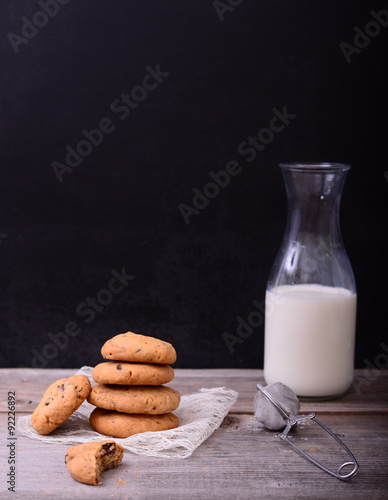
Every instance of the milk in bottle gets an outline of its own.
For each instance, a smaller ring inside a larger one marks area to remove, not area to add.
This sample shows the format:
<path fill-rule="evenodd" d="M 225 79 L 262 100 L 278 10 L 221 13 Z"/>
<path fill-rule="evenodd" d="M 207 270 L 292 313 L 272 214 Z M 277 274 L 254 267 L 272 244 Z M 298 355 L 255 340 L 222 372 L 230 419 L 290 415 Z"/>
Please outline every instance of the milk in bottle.
<path fill-rule="evenodd" d="M 356 302 L 356 294 L 344 288 L 324 286 L 317 284 L 301 284 L 297 285 L 282 285 L 266 291 L 265 355 L 264 376 L 267 383 L 281 382 L 289 386 L 300 397 L 323 397 L 340 395 L 350 387 L 353 379 L 353 371 L 355 340 Z"/>

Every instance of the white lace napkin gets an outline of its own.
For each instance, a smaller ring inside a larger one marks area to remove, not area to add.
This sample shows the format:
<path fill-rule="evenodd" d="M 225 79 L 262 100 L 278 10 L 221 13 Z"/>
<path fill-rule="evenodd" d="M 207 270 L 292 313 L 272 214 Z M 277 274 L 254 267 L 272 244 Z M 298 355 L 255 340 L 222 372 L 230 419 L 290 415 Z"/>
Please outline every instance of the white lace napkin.
<path fill-rule="evenodd" d="M 179 428 L 155 432 L 147 432 L 134 435 L 124 439 L 114 438 L 116 442 L 120 444 L 127 450 L 140 455 L 171 458 L 186 458 L 219 427 L 231 407 L 237 399 L 238 395 L 236 391 L 224 387 L 204 388 L 193 394 L 182 396 L 179 408 L 173 412 L 179 417 Z M 98 441 L 108 438 L 93 430 L 89 423 L 89 416 L 94 407 L 85 401 L 74 414 L 49 435 L 40 435 L 34 429 L 31 422 L 31 415 L 19 417 L 17 424 L 18 431 L 25 436 L 50 443 L 74 445 L 90 441 Z M 92 374 L 93 367 L 84 366 L 75 374 L 88 376 L 93 386 Z"/>

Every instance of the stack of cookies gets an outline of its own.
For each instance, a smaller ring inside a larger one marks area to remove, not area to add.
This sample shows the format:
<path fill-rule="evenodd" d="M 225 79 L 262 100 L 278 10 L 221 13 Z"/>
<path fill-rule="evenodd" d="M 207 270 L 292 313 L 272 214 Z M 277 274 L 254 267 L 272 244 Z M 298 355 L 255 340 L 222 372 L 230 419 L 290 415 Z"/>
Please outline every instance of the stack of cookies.
<path fill-rule="evenodd" d="M 111 361 L 100 363 L 94 368 L 92 376 L 97 385 L 93 387 L 88 397 L 88 402 L 96 406 L 90 416 L 90 422 L 94 430 L 104 435 L 120 438 L 125 438 L 137 433 L 164 430 L 176 428 L 179 423 L 178 418 L 172 413 L 178 406 L 180 402 L 180 395 L 178 391 L 162 385 L 171 381 L 174 376 L 174 369 L 169 365 L 176 361 L 176 352 L 172 345 L 161 340 L 130 332 L 115 336 L 106 342 L 101 351 L 103 358 Z"/>

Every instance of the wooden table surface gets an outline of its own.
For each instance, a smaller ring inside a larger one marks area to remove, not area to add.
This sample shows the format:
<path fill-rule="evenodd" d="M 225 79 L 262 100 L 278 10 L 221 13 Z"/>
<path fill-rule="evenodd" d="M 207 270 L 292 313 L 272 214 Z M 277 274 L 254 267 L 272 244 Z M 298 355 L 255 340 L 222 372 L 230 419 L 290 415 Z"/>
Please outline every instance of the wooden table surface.
<path fill-rule="evenodd" d="M 210 369 L 201 370 L 177 369 L 175 379 L 169 384 L 184 394 L 195 392 L 202 387 L 226 386 L 240 392 L 237 401 L 219 429 L 186 459 L 166 459 L 145 457 L 126 452 L 121 467 L 102 473 L 102 486 L 91 486 L 76 482 L 68 473 L 64 460 L 68 446 L 48 444 L 16 434 L 16 493 L 8 491 L 9 456 L 7 420 L 8 391 L 16 391 L 16 408 L 18 416 L 32 413 L 48 385 L 57 379 L 74 374 L 75 369 L 0 369 L 0 424 L 1 438 L 0 457 L 1 471 L 0 498 L 57 499 L 93 498 L 142 499 L 200 499 L 311 498 L 388 499 L 388 371 L 373 372 L 367 379 L 362 371 L 356 371 L 357 386 L 340 399 L 327 402 L 302 403 L 301 412 L 315 411 L 318 418 L 343 440 L 357 458 L 360 468 L 358 475 L 348 482 L 340 481 L 314 466 L 278 438 L 276 432 L 258 429 L 253 414 L 253 400 L 258 382 L 264 383 L 262 370 Z M 311 422 L 296 431 L 295 438 L 305 451 L 335 470 L 347 459 L 347 455 L 319 426 Z"/>

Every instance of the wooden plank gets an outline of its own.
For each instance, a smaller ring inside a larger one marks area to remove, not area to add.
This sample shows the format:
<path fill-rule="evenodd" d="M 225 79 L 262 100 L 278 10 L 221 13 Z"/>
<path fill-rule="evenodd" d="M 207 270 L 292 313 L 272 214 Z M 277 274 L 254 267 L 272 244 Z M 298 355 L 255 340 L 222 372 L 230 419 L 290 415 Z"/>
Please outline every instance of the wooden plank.
<path fill-rule="evenodd" d="M 201 387 L 227 386 L 239 391 L 239 399 L 221 427 L 186 460 L 148 458 L 127 453 L 121 468 L 105 472 L 102 477 L 103 486 L 93 487 L 75 482 L 70 476 L 64 463 L 67 446 L 47 444 L 17 435 L 17 481 L 15 498 L 83 498 L 88 495 L 97 498 L 199 498 L 325 498 L 340 495 L 344 498 L 387 498 L 388 484 L 388 456 L 386 452 L 388 443 L 387 372 L 379 372 L 373 384 L 364 384 L 362 394 L 351 391 L 341 399 L 329 402 L 303 404 L 305 412 L 311 406 L 320 413 L 319 418 L 343 439 L 359 460 L 361 473 L 349 483 L 341 482 L 316 468 L 278 439 L 275 432 L 259 429 L 253 416 L 253 399 L 258 381 L 263 382 L 261 370 L 187 370 L 177 369 L 175 378 L 170 385 L 185 394 L 196 391 Z M 2 369 L 0 373 L 1 380 L 0 399 L 0 433 L 1 437 L 0 462 L 2 471 L 8 469 L 7 424 L 7 390 L 16 390 L 18 414 L 23 411 L 31 413 L 47 386 L 59 378 L 73 374 L 76 369 L 34 370 Z M 342 448 L 316 425 L 311 422 L 300 427 L 295 434 L 298 444 L 329 467 L 340 465 L 347 457 Z M 0 486 L 0 498 L 6 493 L 6 479 Z"/>
<path fill-rule="evenodd" d="M 253 399 L 257 391 L 256 386 L 257 382 L 264 383 L 262 370 L 236 369 L 175 369 L 175 379 L 168 385 L 177 389 L 183 394 L 195 392 L 204 387 L 226 386 L 235 390 L 239 393 L 238 400 L 231 410 L 232 413 L 253 413 Z M 354 413 L 367 414 L 388 413 L 388 370 L 376 371 L 374 380 L 367 379 L 362 370 L 356 370 L 356 380 L 358 384 L 350 390 L 347 394 L 336 400 L 324 402 L 316 402 L 302 403 L 301 412 L 307 412 L 314 411 L 318 414 L 325 413 Z M 78 369 L 9 369 L 0 369 L 0 411 L 7 411 L 7 392 L 18 387 L 17 402 L 18 411 L 32 411 L 36 407 L 48 385 L 59 378 L 73 375 Z"/>
<path fill-rule="evenodd" d="M 344 483 L 321 471 L 293 451 L 291 447 L 279 440 L 274 432 L 258 429 L 252 416 L 235 414 L 227 417 L 221 427 L 187 459 L 163 459 L 143 457 L 126 452 L 123 464 L 119 468 L 102 473 L 102 486 L 93 487 L 78 483 L 71 478 L 64 463 L 67 446 L 50 445 L 21 436 L 17 437 L 17 482 L 15 498 L 39 499 L 44 498 L 68 499 L 91 497 L 96 498 L 167 499 L 198 498 L 221 499 L 283 498 L 292 499 L 307 498 L 380 499 L 387 498 L 388 484 L 388 455 L 386 451 L 388 443 L 387 415 L 352 415 L 329 414 L 324 416 L 323 422 L 340 436 L 354 453 L 360 464 L 360 474 L 349 482 Z M 326 435 L 316 424 L 310 423 L 297 431 L 297 436 L 307 452 L 326 461 L 328 466 L 339 465 L 346 457 L 334 441 L 332 446 Z M 2 440 L 0 451 L 0 461 L 3 472 L 7 459 L 5 415 L 0 417 L 0 433 Z M 0 487 L 0 497 L 6 496 L 4 473 Z"/>

